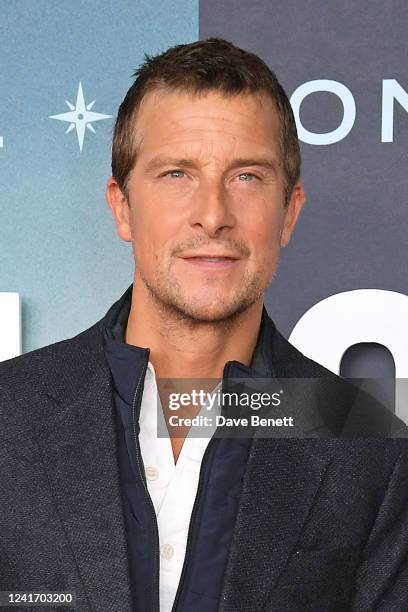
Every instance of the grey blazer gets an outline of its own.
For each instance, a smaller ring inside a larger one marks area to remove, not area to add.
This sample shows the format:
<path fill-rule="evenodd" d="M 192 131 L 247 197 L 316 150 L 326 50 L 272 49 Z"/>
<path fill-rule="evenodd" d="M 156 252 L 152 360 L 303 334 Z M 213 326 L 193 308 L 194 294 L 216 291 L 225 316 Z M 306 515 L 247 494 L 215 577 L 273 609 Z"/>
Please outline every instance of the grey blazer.
<path fill-rule="evenodd" d="M 375 437 L 346 439 L 320 434 L 329 423 L 322 415 L 331 414 L 336 418 L 332 396 L 319 384 L 313 393 L 296 399 L 300 408 L 310 409 L 317 416 L 316 434 L 302 439 L 254 439 L 248 461 L 219 608 L 220 612 L 294 611 L 311 612 L 362 611 L 408 612 L 408 440 Z M 104 319 L 74 338 L 31 352 L 0 364 L 0 591 L 74 592 L 76 612 L 132 612 L 126 542 L 119 480 L 112 380 L 103 353 L 102 334 Z M 282 377 L 325 377 L 329 373 L 299 353 L 275 330 L 270 356 Z M 394 422 L 394 430 L 404 436 L 402 422 Z M 335 398 L 341 397 L 343 384 L 339 383 Z M 39 607 L 31 609 L 49 611 L 52 607 Z"/>

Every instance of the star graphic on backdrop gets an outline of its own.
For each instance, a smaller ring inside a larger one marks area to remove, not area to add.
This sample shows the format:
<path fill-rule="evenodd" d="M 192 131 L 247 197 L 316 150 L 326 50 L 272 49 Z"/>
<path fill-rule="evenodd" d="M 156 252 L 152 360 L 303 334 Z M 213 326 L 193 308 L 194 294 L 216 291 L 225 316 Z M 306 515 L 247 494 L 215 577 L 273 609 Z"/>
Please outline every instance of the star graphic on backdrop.
<path fill-rule="evenodd" d="M 76 102 L 75 106 L 66 99 L 66 103 L 70 109 L 70 111 L 65 113 L 49 116 L 49 118 L 67 122 L 70 124 L 65 132 L 70 133 L 73 129 L 76 129 L 80 151 L 82 151 L 86 127 L 95 134 L 95 130 L 92 125 L 93 122 L 110 118 L 112 116 L 91 111 L 92 108 L 96 100 L 94 100 L 88 104 L 85 103 L 81 82 L 79 82 Z"/>

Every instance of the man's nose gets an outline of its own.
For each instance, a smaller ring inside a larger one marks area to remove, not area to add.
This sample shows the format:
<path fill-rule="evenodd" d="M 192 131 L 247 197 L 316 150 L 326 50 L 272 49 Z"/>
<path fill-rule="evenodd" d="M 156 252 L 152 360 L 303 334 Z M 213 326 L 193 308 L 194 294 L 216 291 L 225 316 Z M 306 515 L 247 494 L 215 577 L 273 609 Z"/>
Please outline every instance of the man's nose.
<path fill-rule="evenodd" d="M 208 236 L 214 236 L 224 232 L 229 229 L 235 226 L 236 220 L 232 208 L 232 201 L 222 180 L 212 177 L 201 181 L 194 193 L 194 200 L 191 207 L 190 220 L 190 225 L 197 228 L 201 227 Z"/>

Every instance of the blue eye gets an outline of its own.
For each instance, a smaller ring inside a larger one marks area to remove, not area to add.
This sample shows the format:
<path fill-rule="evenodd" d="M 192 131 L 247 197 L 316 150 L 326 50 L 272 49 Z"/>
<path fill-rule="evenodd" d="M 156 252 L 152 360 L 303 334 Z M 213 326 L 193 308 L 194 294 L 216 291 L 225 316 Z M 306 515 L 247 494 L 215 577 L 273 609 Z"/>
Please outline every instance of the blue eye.
<path fill-rule="evenodd" d="M 166 173 L 166 174 L 174 178 L 180 178 L 184 177 L 185 173 L 183 171 L 179 170 L 172 170 Z"/>
<path fill-rule="evenodd" d="M 253 178 L 254 179 L 257 178 L 256 176 L 250 173 L 246 173 L 246 172 L 238 175 L 239 180 L 241 180 L 244 182 L 251 182 Z M 240 177 L 244 177 L 243 179 Z"/>

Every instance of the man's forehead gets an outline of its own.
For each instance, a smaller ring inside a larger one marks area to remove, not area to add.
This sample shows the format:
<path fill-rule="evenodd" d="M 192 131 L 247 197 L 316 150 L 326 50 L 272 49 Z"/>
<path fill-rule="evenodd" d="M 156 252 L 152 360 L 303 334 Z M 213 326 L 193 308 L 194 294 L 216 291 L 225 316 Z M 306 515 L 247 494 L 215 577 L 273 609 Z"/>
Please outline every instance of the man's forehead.
<path fill-rule="evenodd" d="M 251 93 L 227 94 L 218 90 L 211 90 L 197 93 L 181 89 L 170 89 L 161 87 L 153 89 L 145 94 L 140 105 L 137 120 L 148 121 L 153 117 L 157 120 L 157 115 L 166 122 L 166 118 L 173 121 L 173 117 L 187 121 L 201 116 L 218 120 L 232 121 L 234 118 L 240 120 L 250 119 L 255 115 L 267 118 L 274 123 L 279 122 L 276 106 L 270 95 L 262 91 Z"/>
<path fill-rule="evenodd" d="M 232 141 L 238 146 L 241 141 L 245 146 L 258 145 L 267 148 L 274 147 L 279 139 L 279 120 L 274 103 L 266 94 L 259 92 L 255 94 L 241 94 L 229 96 L 217 91 L 213 91 L 197 94 L 187 91 L 155 89 L 147 94 L 143 100 L 135 125 L 137 137 L 141 145 L 153 142 L 166 148 L 166 139 L 173 139 L 173 144 L 210 147 L 219 138 Z"/>

